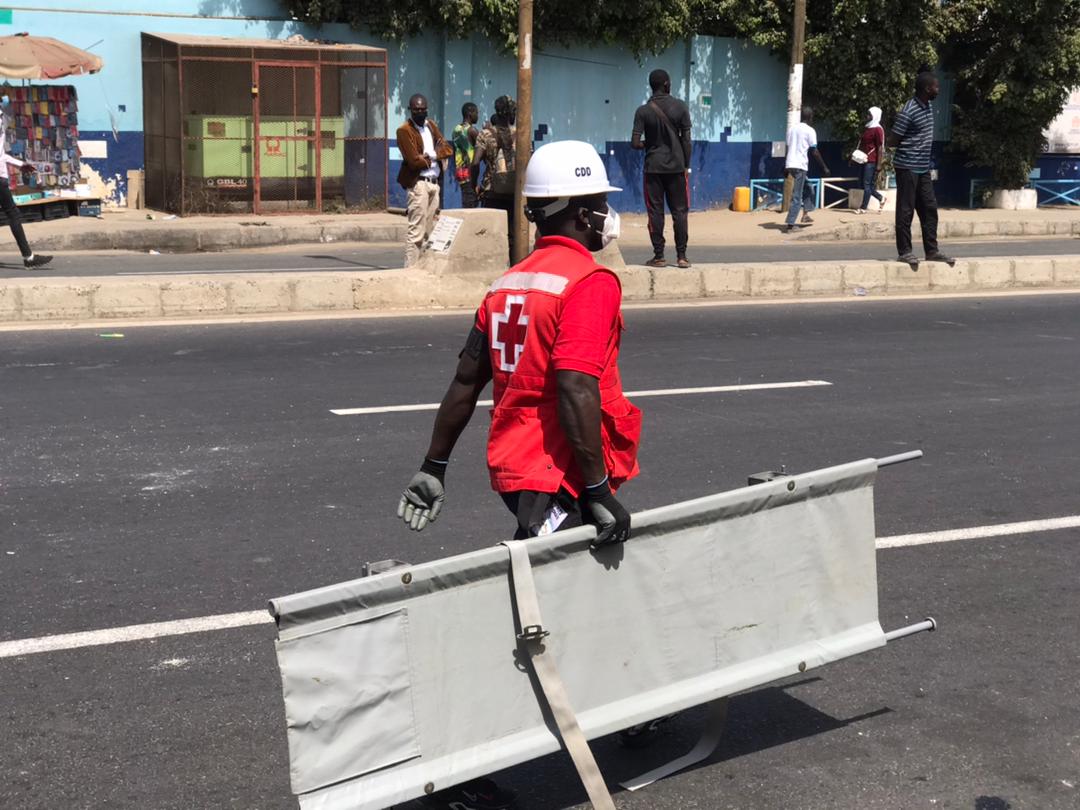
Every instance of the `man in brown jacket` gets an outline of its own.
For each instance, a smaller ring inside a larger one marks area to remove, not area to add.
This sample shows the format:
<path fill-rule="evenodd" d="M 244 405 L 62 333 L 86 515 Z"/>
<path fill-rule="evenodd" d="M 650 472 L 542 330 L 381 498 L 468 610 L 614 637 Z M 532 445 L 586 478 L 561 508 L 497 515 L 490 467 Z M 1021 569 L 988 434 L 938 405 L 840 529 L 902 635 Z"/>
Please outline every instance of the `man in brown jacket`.
<path fill-rule="evenodd" d="M 434 122 L 428 119 L 428 102 L 422 94 L 414 94 L 409 101 L 410 118 L 397 129 L 397 145 L 403 158 L 397 181 L 407 192 L 406 267 L 415 264 L 433 228 L 435 216 L 440 204 L 440 187 L 438 183 L 441 170 L 441 161 L 453 156 L 453 146 L 447 142 Z"/>

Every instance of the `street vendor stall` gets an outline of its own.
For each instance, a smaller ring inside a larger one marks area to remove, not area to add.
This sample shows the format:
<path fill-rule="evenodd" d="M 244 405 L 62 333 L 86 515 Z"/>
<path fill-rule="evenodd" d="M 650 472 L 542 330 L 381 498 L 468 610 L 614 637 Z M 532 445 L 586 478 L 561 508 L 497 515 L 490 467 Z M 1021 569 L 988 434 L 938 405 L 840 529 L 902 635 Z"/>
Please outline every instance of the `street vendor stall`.
<path fill-rule="evenodd" d="M 0 84 L 0 95 L 4 100 L 2 114 L 6 153 L 27 164 L 22 172 L 9 172 L 10 187 L 23 220 L 28 222 L 60 218 L 75 214 L 100 215 L 101 201 L 82 180 L 80 169 L 77 90 L 72 85 L 30 84 L 32 79 L 52 79 L 98 72 L 104 66 L 101 58 L 48 37 L 21 35 L 0 37 L 0 77 L 24 80 L 22 85 Z"/>

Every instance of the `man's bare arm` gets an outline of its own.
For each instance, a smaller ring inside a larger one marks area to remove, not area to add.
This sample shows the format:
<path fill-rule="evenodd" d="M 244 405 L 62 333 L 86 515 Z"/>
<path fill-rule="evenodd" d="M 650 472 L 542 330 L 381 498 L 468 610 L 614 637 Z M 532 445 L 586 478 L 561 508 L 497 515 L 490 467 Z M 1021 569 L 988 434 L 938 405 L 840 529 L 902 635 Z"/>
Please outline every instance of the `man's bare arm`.
<path fill-rule="evenodd" d="M 443 461 L 448 459 L 458 439 L 473 415 L 480 395 L 492 377 L 490 358 L 485 346 L 481 345 L 479 352 L 471 352 L 468 344 L 459 361 L 455 375 L 441 403 L 436 416 L 430 445 L 426 458 Z M 474 339 L 474 334 L 482 337 L 482 333 L 476 332 L 470 334 L 470 344 Z"/>
<path fill-rule="evenodd" d="M 558 413 L 561 426 L 574 452 L 575 458 L 587 486 L 605 480 L 607 473 L 602 450 L 600 396 L 598 379 L 587 374 L 574 371 L 557 371 L 558 399 Z"/>

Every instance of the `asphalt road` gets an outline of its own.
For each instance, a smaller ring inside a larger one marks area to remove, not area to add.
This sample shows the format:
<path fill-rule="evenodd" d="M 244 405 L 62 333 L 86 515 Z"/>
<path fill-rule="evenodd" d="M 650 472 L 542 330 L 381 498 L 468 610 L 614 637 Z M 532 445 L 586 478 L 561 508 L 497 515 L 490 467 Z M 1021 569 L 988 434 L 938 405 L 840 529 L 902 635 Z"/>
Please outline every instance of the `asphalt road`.
<path fill-rule="evenodd" d="M 469 323 L 464 315 L 123 329 L 121 339 L 90 329 L 0 333 L 0 641 L 262 608 L 267 598 L 354 577 L 365 560 L 395 557 L 418 562 L 497 542 L 509 533 L 509 518 L 485 483 L 482 417 L 466 432 L 448 475 L 449 501 L 438 524 L 420 537 L 406 532 L 393 515 L 398 493 L 422 459 L 431 413 L 334 416 L 329 409 L 437 401 Z M 794 471 L 922 447 L 925 459 L 885 470 L 877 481 L 878 536 L 1074 515 L 1078 509 L 1080 295 L 630 309 L 622 365 L 628 389 L 821 379 L 832 387 L 642 399 L 646 416 L 641 476 L 623 491 L 626 505 L 639 510 L 742 485 L 747 474 L 784 465 Z M 1063 810 L 1080 806 L 1080 633 L 1080 529 L 881 550 L 878 554 L 881 622 L 887 630 L 934 614 L 942 628 L 734 699 L 722 750 L 708 763 L 616 801 L 626 810 L 665 808 Z M 289 808 L 288 763 L 271 625 L 0 659 L 1 808 Z M 565 758 L 554 756 L 499 774 L 531 810 L 581 807 L 584 797 Z M 654 748 L 628 753 L 608 738 L 596 744 L 597 757 L 610 784 L 684 752 L 694 742 L 699 716 L 692 711 L 677 718 Z"/>
<path fill-rule="evenodd" d="M 221 253 L 147 255 L 139 253 L 71 253 L 56 256 L 53 263 L 43 270 L 25 271 L 12 255 L 0 261 L 0 278 L 35 276 L 96 276 L 189 273 L 203 274 L 245 272 L 361 271 L 401 267 L 404 249 L 396 243 L 346 244 L 289 246 L 267 250 Z M 695 262 L 770 262 L 848 260 L 894 260 L 896 256 L 892 242 L 799 242 L 778 234 L 776 245 L 693 245 L 689 255 Z M 997 238 L 943 243 L 943 248 L 958 257 L 1046 255 L 1068 255 L 1080 252 L 1080 238 Z M 640 264 L 652 256 L 649 247 L 621 245 L 627 263 Z"/>

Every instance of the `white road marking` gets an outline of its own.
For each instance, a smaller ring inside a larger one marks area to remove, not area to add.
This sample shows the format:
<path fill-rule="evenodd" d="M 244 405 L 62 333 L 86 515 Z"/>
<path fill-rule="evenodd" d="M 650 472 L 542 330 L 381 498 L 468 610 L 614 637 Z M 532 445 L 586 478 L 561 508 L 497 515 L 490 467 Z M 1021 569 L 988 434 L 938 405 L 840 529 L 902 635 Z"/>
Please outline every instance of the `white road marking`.
<path fill-rule="evenodd" d="M 0 642 L 0 659 L 5 658 L 110 644 L 151 639 L 270 623 L 274 620 L 266 610 L 262 610 L 135 625 L 9 641 Z"/>
<path fill-rule="evenodd" d="M 901 547 L 995 537 L 1033 533 L 1072 528 L 1080 528 L 1080 515 L 1054 518 L 923 533 L 918 533 L 879 538 L 876 545 L 878 549 Z"/>
<path fill-rule="evenodd" d="M 266 624 L 274 621 L 267 611 L 249 611 L 137 625 L 0 642 L 0 659 L 119 643 Z M 1013 535 L 1027 534 L 1080 527 L 1080 514 L 1047 519 L 878 538 L 876 543 L 877 549 L 884 549 Z M 163 664 L 186 659 L 171 659 Z"/>
<path fill-rule="evenodd" d="M 819 380 L 805 380 L 800 381 L 686 388 L 658 389 L 625 392 L 627 397 L 634 398 L 720 393 L 831 386 L 831 382 Z M 433 411 L 438 409 L 440 403 L 423 403 L 417 404 L 335 409 L 331 409 L 331 413 L 341 416 L 418 411 Z M 494 404 L 492 400 L 482 400 L 476 404 L 481 407 L 489 407 Z"/>

